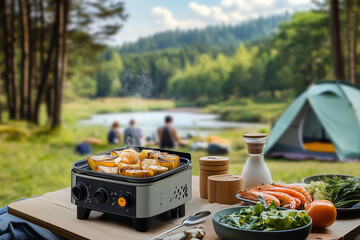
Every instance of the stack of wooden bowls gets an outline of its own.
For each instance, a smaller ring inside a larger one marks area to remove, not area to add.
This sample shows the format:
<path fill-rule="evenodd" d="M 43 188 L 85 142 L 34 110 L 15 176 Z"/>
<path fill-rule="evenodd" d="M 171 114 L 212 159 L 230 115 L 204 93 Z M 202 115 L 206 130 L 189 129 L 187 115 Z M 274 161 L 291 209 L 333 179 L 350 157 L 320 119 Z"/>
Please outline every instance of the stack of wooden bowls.
<path fill-rule="evenodd" d="M 229 174 L 229 158 L 218 156 L 208 156 L 206 157 L 202 157 L 199 159 L 200 173 L 200 194 L 201 198 L 203 198 L 207 199 L 208 197 L 208 177 L 213 175 L 228 174 Z"/>

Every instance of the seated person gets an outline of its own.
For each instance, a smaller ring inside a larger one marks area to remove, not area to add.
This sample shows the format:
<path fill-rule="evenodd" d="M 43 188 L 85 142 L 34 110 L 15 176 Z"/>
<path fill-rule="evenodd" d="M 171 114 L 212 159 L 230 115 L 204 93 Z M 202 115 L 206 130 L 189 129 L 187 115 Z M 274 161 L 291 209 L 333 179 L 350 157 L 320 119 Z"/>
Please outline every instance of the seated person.
<path fill-rule="evenodd" d="M 174 148 L 182 144 L 182 142 L 180 138 L 177 133 L 177 129 L 174 127 L 172 125 L 173 120 L 171 116 L 166 116 L 165 119 L 165 126 L 159 128 L 157 132 L 158 133 L 158 137 L 159 143 L 160 148 Z"/>
<path fill-rule="evenodd" d="M 113 144 L 117 144 L 122 142 L 122 138 L 120 130 L 120 122 L 116 121 L 115 121 L 112 126 L 108 134 L 108 143 Z"/>
<path fill-rule="evenodd" d="M 143 134 L 140 128 L 136 127 L 136 121 L 135 119 L 131 119 L 129 124 L 131 125 L 129 127 L 125 129 L 124 134 L 124 140 L 126 145 L 131 145 L 142 146 L 144 142 L 145 139 Z"/>

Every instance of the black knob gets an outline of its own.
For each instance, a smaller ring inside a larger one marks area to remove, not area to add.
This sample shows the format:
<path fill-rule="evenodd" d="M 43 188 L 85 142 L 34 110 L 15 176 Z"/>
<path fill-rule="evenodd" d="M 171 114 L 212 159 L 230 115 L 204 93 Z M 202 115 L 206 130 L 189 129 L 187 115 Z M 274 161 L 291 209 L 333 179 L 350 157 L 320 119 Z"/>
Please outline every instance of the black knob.
<path fill-rule="evenodd" d="M 102 188 L 99 189 L 95 192 L 94 197 L 96 202 L 102 204 L 107 202 L 108 198 L 108 194 L 106 190 Z"/>
<path fill-rule="evenodd" d="M 72 187 L 72 194 L 75 200 L 80 201 L 85 200 L 87 197 L 87 188 L 84 184 L 80 183 L 78 183 L 78 184 Z"/>
<path fill-rule="evenodd" d="M 130 199 L 128 195 L 124 193 L 122 194 L 120 194 L 118 199 L 118 203 L 120 207 L 128 207 L 130 204 Z"/>

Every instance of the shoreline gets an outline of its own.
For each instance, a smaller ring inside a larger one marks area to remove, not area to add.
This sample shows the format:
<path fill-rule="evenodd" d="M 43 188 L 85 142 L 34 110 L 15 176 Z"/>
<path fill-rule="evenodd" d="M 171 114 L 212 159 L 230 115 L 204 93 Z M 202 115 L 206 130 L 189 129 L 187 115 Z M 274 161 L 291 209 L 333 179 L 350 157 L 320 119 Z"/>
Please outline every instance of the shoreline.
<path fill-rule="evenodd" d="M 174 108 L 164 109 L 161 111 L 168 112 L 178 112 L 195 113 L 202 113 L 202 108 L 198 107 L 182 107 L 178 108 Z"/>

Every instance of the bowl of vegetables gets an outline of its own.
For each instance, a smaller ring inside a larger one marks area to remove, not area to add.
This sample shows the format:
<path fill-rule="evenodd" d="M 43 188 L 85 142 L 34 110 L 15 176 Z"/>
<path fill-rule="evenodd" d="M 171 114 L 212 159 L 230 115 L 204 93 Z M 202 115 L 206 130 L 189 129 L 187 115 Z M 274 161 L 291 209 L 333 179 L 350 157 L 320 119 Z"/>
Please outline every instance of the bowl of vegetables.
<path fill-rule="evenodd" d="M 263 240 L 274 239 L 283 240 L 287 239 L 300 240 L 306 239 L 310 233 L 312 225 L 312 220 L 305 211 L 293 210 L 279 210 L 274 202 L 267 206 L 263 198 L 259 196 L 259 202 L 254 206 L 241 206 L 228 208 L 220 210 L 213 215 L 213 223 L 216 234 L 222 239 L 227 240 L 237 239 L 238 240 Z"/>
<path fill-rule="evenodd" d="M 313 200 L 328 200 L 332 202 L 336 208 L 338 218 L 360 217 L 360 178 L 346 175 L 315 175 L 303 179 L 302 181 L 306 184 L 305 187 L 308 192 L 312 195 Z"/>

